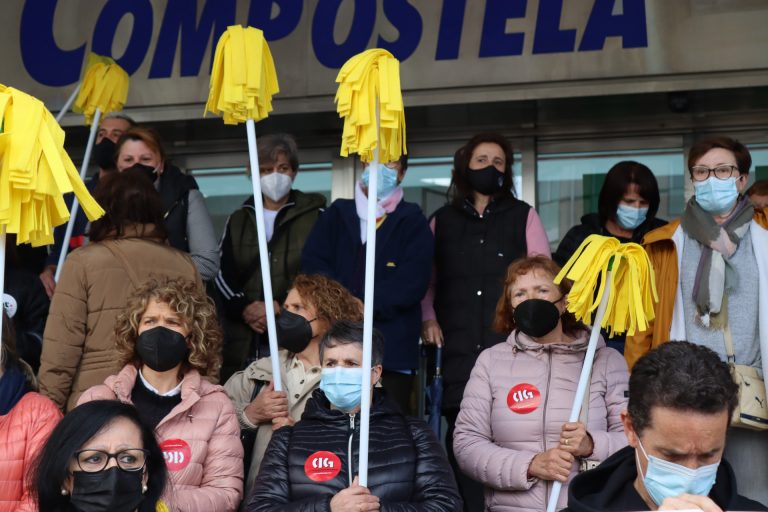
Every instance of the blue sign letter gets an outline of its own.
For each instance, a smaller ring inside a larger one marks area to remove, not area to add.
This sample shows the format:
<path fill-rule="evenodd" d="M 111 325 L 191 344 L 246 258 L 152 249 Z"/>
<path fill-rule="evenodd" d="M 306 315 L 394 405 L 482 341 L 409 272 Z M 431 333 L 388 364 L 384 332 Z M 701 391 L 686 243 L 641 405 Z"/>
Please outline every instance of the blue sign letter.
<path fill-rule="evenodd" d="M 251 0 L 248 18 L 248 25 L 263 30 L 265 38 L 269 41 L 280 39 L 287 36 L 297 27 L 301 17 L 303 7 L 302 0 Z M 270 17 L 274 4 L 278 4 L 279 12 L 275 18 Z"/>
<path fill-rule="evenodd" d="M 32 78 L 43 85 L 55 87 L 67 85 L 78 81 L 85 56 L 85 44 L 73 50 L 63 50 L 57 46 L 53 36 L 53 23 L 57 0 L 28 0 L 23 7 L 20 24 L 20 50 L 23 63 L 27 71 Z"/>
<path fill-rule="evenodd" d="M 423 28 L 421 16 L 417 10 L 405 0 L 384 0 L 383 4 L 384 14 L 390 22 L 399 32 L 399 38 L 392 42 L 387 41 L 380 36 L 378 37 L 377 46 L 391 52 L 395 57 L 401 61 L 406 60 L 417 48 L 421 37 Z"/>
<path fill-rule="evenodd" d="M 319 62 L 323 65 L 330 68 L 339 68 L 350 58 L 366 49 L 371 37 L 376 16 L 376 2 L 372 0 L 355 0 L 354 16 L 350 32 L 345 42 L 338 44 L 334 41 L 334 28 L 336 19 L 342 0 L 319 0 L 317 6 L 312 25 L 312 41 L 314 50 Z"/>
<path fill-rule="evenodd" d="M 200 66 L 213 32 L 213 49 L 228 25 L 234 24 L 236 5 L 235 0 L 208 0 L 205 4 L 198 24 L 196 26 L 197 0 L 168 0 L 156 47 L 154 56 L 148 78 L 166 78 L 171 76 L 179 35 L 181 35 L 181 76 L 197 76 L 200 71 Z M 214 52 L 212 49 L 211 56 L 212 61 Z"/>
<path fill-rule="evenodd" d="M 444 0 L 439 29 L 435 60 L 452 60 L 458 58 L 459 51 L 462 32 L 466 0 Z"/>
<path fill-rule="evenodd" d="M 645 0 L 623 0 L 623 14 L 613 15 L 615 0 L 596 0 L 594 5 L 580 44 L 579 51 L 599 50 L 603 49 L 606 37 L 621 36 L 623 48 L 648 47 L 645 6 Z"/>
<path fill-rule="evenodd" d="M 112 57 L 112 45 L 115 32 L 122 18 L 127 14 L 132 14 L 134 19 L 133 28 L 128 44 L 122 57 L 114 60 L 131 76 L 141 65 L 149 47 L 152 33 L 153 17 L 152 7 L 149 0 L 108 0 L 97 21 L 94 31 L 92 49 L 97 54 Z"/>
<path fill-rule="evenodd" d="M 563 0 L 540 0 L 537 18 L 535 36 L 533 48 L 533 54 L 546 53 L 570 52 L 574 51 L 576 33 L 576 29 L 560 30 L 560 23 L 563 4 Z"/>
<path fill-rule="evenodd" d="M 516 55 L 522 55 L 524 38 L 524 33 L 506 33 L 506 20 L 510 18 L 525 18 L 527 0 L 487 0 L 479 53 L 480 57 L 490 57 Z"/>

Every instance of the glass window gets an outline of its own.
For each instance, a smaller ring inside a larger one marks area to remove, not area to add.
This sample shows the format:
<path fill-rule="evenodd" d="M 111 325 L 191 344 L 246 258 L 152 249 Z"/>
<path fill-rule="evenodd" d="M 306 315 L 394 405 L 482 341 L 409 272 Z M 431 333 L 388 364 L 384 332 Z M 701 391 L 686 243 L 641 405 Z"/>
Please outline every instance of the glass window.
<path fill-rule="evenodd" d="M 624 160 L 635 160 L 649 167 L 653 172 L 658 182 L 660 191 L 660 204 L 657 217 L 664 219 L 673 219 L 680 215 L 684 207 L 684 194 L 685 166 L 684 157 L 681 150 L 672 149 L 668 150 L 648 150 L 547 154 L 538 156 L 537 190 L 538 194 L 538 212 L 545 227 L 552 251 L 556 249 L 562 238 L 571 227 L 579 223 L 583 214 L 597 212 L 597 199 L 605 175 L 614 164 Z"/>
<path fill-rule="evenodd" d="M 218 237 L 222 235 L 227 218 L 252 194 L 252 185 L 250 179 L 246 174 L 245 167 L 230 167 L 226 168 L 218 168 L 196 169 L 191 171 L 197 182 L 204 197 Z M 329 204 L 331 195 L 331 163 L 316 163 L 314 164 L 302 164 L 293 187 L 304 192 L 316 192 L 324 195 Z"/>

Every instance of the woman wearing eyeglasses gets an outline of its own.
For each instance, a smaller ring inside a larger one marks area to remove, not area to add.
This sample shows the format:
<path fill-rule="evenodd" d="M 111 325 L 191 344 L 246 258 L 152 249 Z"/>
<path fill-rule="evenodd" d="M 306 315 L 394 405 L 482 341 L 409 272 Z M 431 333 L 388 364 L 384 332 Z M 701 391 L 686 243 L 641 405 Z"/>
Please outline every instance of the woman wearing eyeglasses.
<path fill-rule="evenodd" d="M 49 512 L 152 512 L 163 509 L 158 503 L 166 483 L 167 475 L 163 454 L 150 428 L 143 424 L 135 408 L 116 401 L 93 401 L 75 408 L 56 426 L 43 449 L 32 479 L 39 510 Z"/>
<path fill-rule="evenodd" d="M 714 350 L 724 360 L 735 360 L 736 364 L 752 367 L 768 376 L 768 220 L 765 209 L 754 208 L 745 193 L 752 159 L 748 149 L 738 141 L 727 137 L 713 137 L 699 141 L 691 147 L 688 157 L 688 167 L 695 194 L 689 201 L 681 218 L 647 234 L 643 242 L 653 264 L 659 296 L 655 320 L 647 331 L 626 338 L 625 356 L 630 366 L 651 349 L 669 340 L 688 340 Z M 768 432 L 730 428 L 726 444 L 725 459 L 740 461 L 734 467 L 741 494 L 763 503 L 768 502 L 768 464 Z M 733 358 L 727 356 L 726 339 L 732 339 Z"/>
<path fill-rule="evenodd" d="M 232 404 L 221 386 L 209 383 L 204 377 L 212 375 L 220 363 L 221 342 L 222 338 L 213 304 L 192 282 L 182 279 L 159 278 L 149 280 L 130 297 L 127 307 L 118 317 L 115 327 L 116 351 L 124 368 L 119 373 L 106 379 L 103 385 L 92 387 L 81 396 L 80 403 L 101 399 L 117 400 L 135 405 L 142 420 L 154 430 L 169 469 L 170 483 L 163 499 L 173 512 L 226 512 L 236 510 L 242 497 L 243 477 L 243 452 L 238 421 Z"/>

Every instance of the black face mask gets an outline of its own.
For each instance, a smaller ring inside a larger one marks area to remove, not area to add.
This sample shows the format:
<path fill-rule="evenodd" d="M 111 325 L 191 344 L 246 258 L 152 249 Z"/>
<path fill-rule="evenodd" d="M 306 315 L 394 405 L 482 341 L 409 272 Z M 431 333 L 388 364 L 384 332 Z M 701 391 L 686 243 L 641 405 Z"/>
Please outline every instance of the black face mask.
<path fill-rule="evenodd" d="M 276 325 L 278 344 L 283 348 L 295 354 L 300 353 L 305 350 L 313 337 L 310 323 L 316 319 L 309 321 L 302 316 L 284 309 L 276 319 Z"/>
<path fill-rule="evenodd" d="M 97 164 L 100 169 L 107 170 L 114 170 L 115 166 L 114 157 L 115 157 L 116 145 L 113 141 L 106 137 L 104 137 L 100 142 L 93 147 L 93 161 Z"/>
<path fill-rule="evenodd" d="M 177 332 L 162 326 L 158 326 L 148 330 L 139 335 L 136 344 L 136 352 L 145 364 L 154 371 L 163 372 L 173 369 L 187 358 L 188 350 L 185 337 Z"/>
<path fill-rule="evenodd" d="M 553 302 L 542 299 L 528 299 L 522 302 L 514 309 L 513 313 L 516 329 L 533 338 L 539 338 L 544 336 L 556 328 L 561 315 L 555 304 L 563 298 Z"/>
<path fill-rule="evenodd" d="M 504 178 L 504 173 L 500 171 L 494 166 L 490 165 L 482 169 L 476 170 L 468 168 L 466 171 L 467 180 L 472 188 L 479 193 L 486 195 L 491 195 L 502 189 Z"/>
<path fill-rule="evenodd" d="M 116 466 L 108 469 L 92 473 L 81 471 L 72 472 L 74 477 L 72 494 L 70 498 L 70 504 L 77 512 L 134 512 L 144 499 L 142 488 L 143 471 L 124 471 Z"/>
<path fill-rule="evenodd" d="M 149 178 L 152 183 L 154 183 L 157 177 L 154 167 L 149 166 L 142 164 L 138 163 L 124 170 L 125 171 L 138 171 L 144 174 Z"/>

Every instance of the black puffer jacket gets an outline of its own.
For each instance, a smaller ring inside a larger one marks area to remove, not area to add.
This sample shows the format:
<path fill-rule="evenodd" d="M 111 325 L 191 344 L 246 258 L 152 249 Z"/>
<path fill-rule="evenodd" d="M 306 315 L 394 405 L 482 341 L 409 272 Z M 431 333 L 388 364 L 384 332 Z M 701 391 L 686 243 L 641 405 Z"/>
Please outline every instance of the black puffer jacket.
<path fill-rule="evenodd" d="M 308 402 L 301 420 L 293 427 L 282 428 L 275 432 L 266 451 L 255 486 L 246 510 L 250 512 L 330 512 L 330 500 L 337 493 L 347 487 L 358 472 L 359 440 L 359 415 L 349 415 L 337 410 L 331 410 L 323 392 L 318 388 Z M 371 410 L 368 486 L 372 493 L 381 498 L 381 512 L 426 512 L 461 511 L 462 505 L 453 476 L 444 453 L 433 433 L 423 421 L 404 417 L 397 407 L 387 398 L 382 390 L 376 389 Z M 312 464 L 319 452 L 332 452 L 338 460 L 326 456 L 326 467 L 333 464 L 327 476 L 320 481 L 310 479 Z"/>

